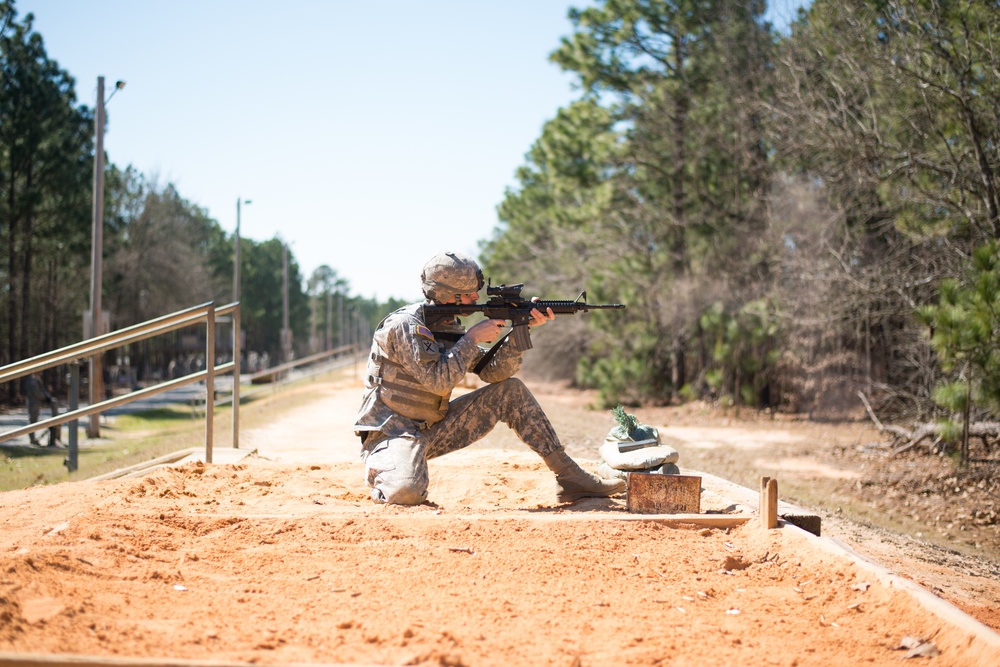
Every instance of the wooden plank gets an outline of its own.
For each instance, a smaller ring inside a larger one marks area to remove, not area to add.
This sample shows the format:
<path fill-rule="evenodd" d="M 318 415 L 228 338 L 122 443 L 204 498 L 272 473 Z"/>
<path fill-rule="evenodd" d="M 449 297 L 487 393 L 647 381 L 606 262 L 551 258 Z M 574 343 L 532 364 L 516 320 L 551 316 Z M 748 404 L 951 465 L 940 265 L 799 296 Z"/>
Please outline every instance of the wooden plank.
<path fill-rule="evenodd" d="M 134 658 L 114 656 L 105 656 L 70 654 L 44 654 L 0 652 L 0 667 L 252 667 L 256 663 L 205 659 L 159 658 Z M 385 663 L 281 663 L 289 667 L 385 667 Z"/>
<path fill-rule="evenodd" d="M 631 472 L 627 479 L 627 508 L 630 513 L 653 514 L 696 514 L 700 513 L 701 477 L 686 475 L 669 475 Z"/>

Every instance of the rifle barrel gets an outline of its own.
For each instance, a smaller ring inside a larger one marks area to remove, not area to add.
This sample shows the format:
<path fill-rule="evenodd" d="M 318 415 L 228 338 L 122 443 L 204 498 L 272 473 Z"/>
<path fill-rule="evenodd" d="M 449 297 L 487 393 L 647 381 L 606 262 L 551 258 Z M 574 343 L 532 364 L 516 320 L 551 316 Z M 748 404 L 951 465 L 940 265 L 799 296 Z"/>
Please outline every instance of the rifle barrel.
<path fill-rule="evenodd" d="M 436 304 L 424 306 L 429 314 L 466 316 L 476 312 L 483 312 L 489 310 L 509 309 L 520 311 L 525 311 L 536 308 L 543 312 L 548 308 L 552 308 L 555 313 L 570 314 L 581 311 L 596 310 L 626 309 L 626 304 L 591 304 L 584 302 L 572 300 L 541 300 L 533 302 L 524 302 L 516 305 L 483 303 L 466 305 L 456 304 Z"/>
<path fill-rule="evenodd" d="M 524 305 L 543 310 L 550 307 L 555 311 L 571 312 L 591 310 L 596 309 L 626 309 L 626 304 L 592 304 L 580 301 L 558 300 L 542 300 L 535 302 L 529 302 Z"/>

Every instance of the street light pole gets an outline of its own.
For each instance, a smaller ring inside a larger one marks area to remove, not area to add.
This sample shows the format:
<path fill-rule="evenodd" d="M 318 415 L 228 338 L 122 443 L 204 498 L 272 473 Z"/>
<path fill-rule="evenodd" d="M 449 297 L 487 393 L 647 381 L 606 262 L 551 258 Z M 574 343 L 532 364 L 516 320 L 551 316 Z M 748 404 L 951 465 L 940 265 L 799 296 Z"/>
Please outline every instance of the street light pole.
<path fill-rule="evenodd" d="M 102 277 L 104 182 L 104 130 L 105 126 L 104 91 L 104 76 L 99 76 L 97 82 L 97 99 L 95 117 L 95 151 L 93 189 L 92 230 L 92 265 L 90 291 L 90 315 L 91 323 L 90 336 L 95 337 L 102 334 Z M 89 404 L 93 405 L 100 401 L 102 379 L 101 357 L 96 353 L 89 361 Z M 99 437 L 100 432 L 99 420 L 101 416 L 97 413 L 89 417 L 87 432 L 89 437 Z"/>
<path fill-rule="evenodd" d="M 233 303 L 240 300 L 241 262 L 241 242 L 240 231 L 241 209 L 241 203 L 249 205 L 253 202 L 250 200 L 243 200 L 239 196 L 236 205 L 236 228 L 234 246 Z"/>
<path fill-rule="evenodd" d="M 291 337 L 289 310 L 289 279 L 288 256 L 288 246 L 286 242 L 283 245 L 283 311 L 282 342 L 282 362 L 287 363 L 291 361 Z"/>
<path fill-rule="evenodd" d="M 311 312 L 310 315 L 311 319 L 310 326 L 311 326 L 309 343 L 310 349 L 310 353 L 317 353 L 319 346 L 317 335 L 318 317 L 316 292 L 317 283 L 310 279 L 309 284 Z"/>
<path fill-rule="evenodd" d="M 326 332 L 324 349 L 329 350 L 333 348 L 332 319 L 332 293 L 327 286 L 326 303 Z"/>
<path fill-rule="evenodd" d="M 126 81 L 116 81 L 115 88 L 106 100 L 104 96 L 104 76 L 99 76 L 97 82 L 97 97 L 95 113 L 95 152 L 93 190 L 92 229 L 92 265 L 90 291 L 90 337 L 95 337 L 103 334 L 102 300 L 104 181 L 104 135 L 106 122 L 105 105 L 117 91 L 124 88 Z M 88 397 L 90 405 L 101 401 L 103 379 L 101 357 L 97 354 L 89 359 L 89 368 Z M 87 431 L 88 437 L 100 437 L 99 412 L 89 416 Z"/>

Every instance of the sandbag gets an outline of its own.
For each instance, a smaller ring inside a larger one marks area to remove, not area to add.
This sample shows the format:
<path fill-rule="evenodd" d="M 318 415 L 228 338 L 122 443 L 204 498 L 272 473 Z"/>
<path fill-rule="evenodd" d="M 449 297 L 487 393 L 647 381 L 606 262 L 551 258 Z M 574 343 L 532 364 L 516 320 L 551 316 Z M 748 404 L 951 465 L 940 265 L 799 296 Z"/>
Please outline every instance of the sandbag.
<path fill-rule="evenodd" d="M 611 468 L 630 471 L 637 470 L 644 470 L 656 467 L 666 463 L 671 464 L 676 463 L 679 459 L 679 453 L 671 447 L 666 445 L 660 445 L 636 449 L 629 451 L 620 451 L 618 441 L 606 442 L 599 449 L 602 458 Z"/>
<path fill-rule="evenodd" d="M 626 433 L 622 426 L 617 426 L 611 429 L 605 438 L 604 443 L 616 443 L 620 451 L 627 451 L 647 447 L 656 446 L 660 444 L 660 440 L 658 431 L 655 427 L 643 424 L 639 424 L 634 428 Z"/>
<path fill-rule="evenodd" d="M 608 433 L 599 451 L 606 466 L 615 471 L 659 472 L 663 474 L 679 474 L 675 464 L 679 458 L 679 453 L 671 447 L 661 444 L 658 428 L 640 423 L 635 416 L 628 414 L 620 404 L 611 411 L 617 423 Z M 664 472 L 666 467 L 672 468 L 671 472 Z M 613 477 L 623 477 L 614 473 Z"/>

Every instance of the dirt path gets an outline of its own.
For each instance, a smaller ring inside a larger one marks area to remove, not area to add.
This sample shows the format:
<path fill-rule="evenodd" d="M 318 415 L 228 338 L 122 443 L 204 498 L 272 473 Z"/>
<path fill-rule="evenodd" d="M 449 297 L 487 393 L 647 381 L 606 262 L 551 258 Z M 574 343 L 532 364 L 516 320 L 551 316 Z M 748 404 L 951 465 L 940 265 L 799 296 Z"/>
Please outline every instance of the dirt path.
<path fill-rule="evenodd" d="M 436 665 L 674 665 L 741 664 L 817 665 L 896 664 L 906 651 L 896 650 L 905 636 L 934 640 L 937 665 L 990 665 L 994 657 L 917 606 L 905 593 L 875 581 L 850 561 L 817 551 L 797 530 L 765 531 L 753 524 L 733 529 L 675 529 L 627 514 L 623 499 L 589 500 L 567 507 L 554 504 L 551 475 L 509 432 L 499 431 L 477 446 L 432 462 L 432 504 L 412 508 L 375 506 L 369 501 L 350 428 L 359 388 L 347 385 L 315 385 L 311 401 L 244 435 L 260 454 L 236 464 L 161 469 L 138 479 L 65 484 L 0 494 L 0 651 L 250 661 Z M 539 388 L 539 396 L 575 456 L 591 458 L 608 427 L 606 414 L 585 410 L 579 397 Z M 712 441 L 725 444 L 728 430 L 720 429 Z"/>

